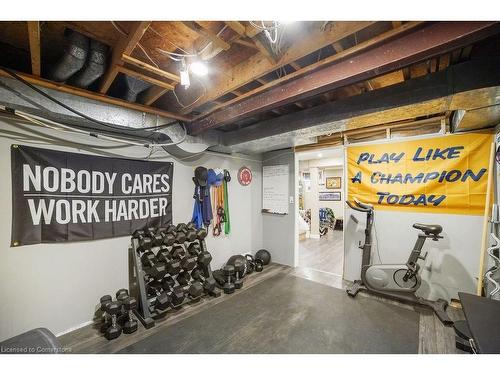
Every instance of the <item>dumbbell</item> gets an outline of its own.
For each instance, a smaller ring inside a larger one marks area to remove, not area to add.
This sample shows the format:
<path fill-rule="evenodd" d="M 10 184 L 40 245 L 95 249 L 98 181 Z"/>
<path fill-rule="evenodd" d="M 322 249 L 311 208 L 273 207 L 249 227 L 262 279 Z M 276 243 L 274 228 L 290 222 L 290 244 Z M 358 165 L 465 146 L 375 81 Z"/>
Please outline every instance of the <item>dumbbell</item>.
<path fill-rule="evenodd" d="M 162 237 L 163 245 L 168 246 L 172 246 L 175 242 L 176 238 L 175 237 L 175 228 L 174 226 L 174 231 L 169 230 L 169 227 L 162 227 L 158 228 L 157 233 Z"/>
<path fill-rule="evenodd" d="M 138 329 L 138 324 L 137 320 L 132 317 L 131 311 L 137 308 L 137 300 L 132 297 L 128 297 L 123 303 L 123 305 L 126 317 L 125 318 L 126 320 L 123 326 L 123 333 L 128 334 L 130 334 L 134 332 Z"/>
<path fill-rule="evenodd" d="M 235 269 L 234 266 L 230 265 L 225 265 L 223 268 L 223 273 L 225 277 L 225 282 L 223 286 L 223 289 L 226 294 L 230 294 L 234 292 L 235 290 L 235 285 L 232 280 L 233 277 L 235 273 Z"/>
<path fill-rule="evenodd" d="M 170 276 L 166 276 L 162 281 L 162 288 L 166 291 L 170 298 L 171 306 L 175 308 L 179 307 L 185 299 L 185 295 L 183 287 L 176 284 L 175 280 Z"/>
<path fill-rule="evenodd" d="M 153 245 L 159 246 L 163 244 L 163 236 L 160 234 L 162 233 L 158 233 L 155 227 L 148 227 L 146 230 L 146 235 L 150 238 L 151 238 Z"/>
<path fill-rule="evenodd" d="M 177 276 L 176 279 L 177 283 L 183 287 L 189 285 L 191 278 L 190 274 L 186 270 L 182 270 Z"/>
<path fill-rule="evenodd" d="M 167 309 L 170 304 L 171 300 L 171 299 L 168 293 L 161 289 L 161 287 L 156 284 L 150 284 L 148 287 L 148 294 L 154 297 L 155 296 L 156 297 L 155 301 L 155 305 L 154 307 L 159 310 L 163 310 Z"/>
<path fill-rule="evenodd" d="M 245 270 L 245 264 L 239 261 L 236 261 L 234 265 L 235 274 L 234 287 L 237 289 L 241 289 L 243 285 L 243 280 L 241 277 Z"/>
<path fill-rule="evenodd" d="M 205 228 L 201 228 L 196 231 L 197 237 L 198 240 L 201 241 L 205 239 L 207 235 L 207 232 Z"/>
<path fill-rule="evenodd" d="M 164 263 L 158 262 L 155 254 L 151 251 L 146 251 L 141 257 L 141 263 L 145 268 L 145 272 L 150 275 L 156 280 L 160 280 L 166 275 L 167 271 Z"/>
<path fill-rule="evenodd" d="M 195 268 L 191 273 L 191 277 L 196 280 L 202 283 L 203 289 L 208 293 L 212 295 L 217 297 L 221 295 L 221 292 L 219 288 L 217 288 L 217 284 L 216 280 L 212 277 L 205 277 L 205 276 L 203 272 L 200 268 Z"/>
<path fill-rule="evenodd" d="M 185 242 L 192 242 L 196 240 L 197 238 L 197 234 L 196 229 L 193 223 L 186 224 L 182 223 L 180 223 L 176 226 L 177 231 L 183 232 L 185 235 Z"/>
<path fill-rule="evenodd" d="M 180 262 L 177 260 L 172 258 L 172 257 L 169 251 L 165 245 L 162 245 L 156 256 L 156 259 L 160 262 L 164 264 L 165 264 L 165 268 L 167 273 L 172 276 L 176 275 L 180 272 L 181 268 Z"/>
<path fill-rule="evenodd" d="M 107 328 L 105 332 L 105 337 L 109 340 L 115 339 L 120 336 L 122 332 L 122 328 L 117 322 L 117 317 L 121 310 L 121 305 L 117 302 L 110 301 L 112 302 L 107 303 L 105 307 L 107 312 L 111 317 L 111 324 Z"/>
<path fill-rule="evenodd" d="M 116 293 L 116 297 L 117 301 L 122 302 L 128 298 L 129 298 L 129 293 L 127 289 L 119 289 Z"/>
<path fill-rule="evenodd" d="M 162 285 L 163 285 L 164 290 L 166 290 L 168 295 L 170 299 L 170 303 L 173 308 L 178 308 L 183 302 L 185 298 L 185 295 L 183 287 L 179 285 L 175 286 L 175 281 L 173 281 L 173 279 L 167 277 L 166 279 L 171 279 L 173 283 L 168 282 L 170 281 L 164 280 Z"/>
<path fill-rule="evenodd" d="M 196 300 L 200 298 L 203 293 L 203 288 L 202 284 L 197 281 L 191 283 L 191 275 L 186 271 L 182 271 L 176 278 L 178 285 L 177 287 L 169 287 L 179 293 L 178 289 L 182 289 L 185 296 L 189 296 L 192 300 Z"/>
<path fill-rule="evenodd" d="M 186 236 L 184 232 L 182 231 L 178 231 L 174 232 L 175 239 L 175 243 L 179 244 L 183 244 L 186 240 Z"/>
<path fill-rule="evenodd" d="M 152 239 L 146 236 L 144 231 L 142 230 L 137 230 L 133 232 L 133 238 L 135 238 L 139 240 L 139 248 L 136 250 L 142 251 L 149 250 L 152 246 Z"/>
<path fill-rule="evenodd" d="M 207 267 L 210 263 L 212 259 L 212 258 L 211 254 L 207 251 L 204 251 L 199 254 L 197 258 L 197 263 L 202 266 L 205 267 Z"/>
<path fill-rule="evenodd" d="M 111 324 L 111 322 L 107 313 L 107 304 L 111 303 L 112 302 L 112 298 L 110 295 L 106 295 L 100 298 L 100 310 L 101 310 L 103 314 L 102 315 L 103 320 L 104 320 L 100 328 L 101 333 L 104 333 L 108 328 Z"/>
<path fill-rule="evenodd" d="M 181 268 L 188 271 L 192 270 L 196 265 L 197 261 L 197 258 L 186 254 L 185 248 L 182 245 L 178 244 L 174 245 L 171 251 L 171 254 L 174 259 L 178 259 L 180 262 Z"/>
<path fill-rule="evenodd" d="M 189 244 L 187 248 L 189 254 L 190 254 L 193 256 L 198 256 L 202 251 L 200 244 L 196 242 L 193 242 Z"/>

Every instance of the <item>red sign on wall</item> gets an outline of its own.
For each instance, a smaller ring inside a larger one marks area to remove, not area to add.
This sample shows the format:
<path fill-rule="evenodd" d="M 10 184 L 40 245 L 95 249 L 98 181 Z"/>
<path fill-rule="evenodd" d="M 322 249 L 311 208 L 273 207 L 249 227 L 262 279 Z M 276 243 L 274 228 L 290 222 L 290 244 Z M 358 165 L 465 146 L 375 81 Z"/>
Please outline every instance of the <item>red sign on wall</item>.
<path fill-rule="evenodd" d="M 239 183 L 243 186 L 247 186 L 251 183 L 252 179 L 252 174 L 251 170 L 247 167 L 244 166 L 240 168 L 238 172 L 238 179 Z"/>

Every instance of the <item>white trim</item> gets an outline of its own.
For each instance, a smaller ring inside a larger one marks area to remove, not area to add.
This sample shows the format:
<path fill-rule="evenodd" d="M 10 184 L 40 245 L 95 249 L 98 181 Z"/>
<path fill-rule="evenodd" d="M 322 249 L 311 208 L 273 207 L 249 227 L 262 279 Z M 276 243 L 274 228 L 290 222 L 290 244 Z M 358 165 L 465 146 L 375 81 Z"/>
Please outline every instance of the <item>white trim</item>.
<path fill-rule="evenodd" d="M 89 325 L 93 324 L 93 320 L 91 320 L 86 322 L 85 322 L 71 328 L 61 332 L 60 332 L 54 335 L 57 337 L 59 337 L 66 334 L 78 329 L 82 328 Z"/>

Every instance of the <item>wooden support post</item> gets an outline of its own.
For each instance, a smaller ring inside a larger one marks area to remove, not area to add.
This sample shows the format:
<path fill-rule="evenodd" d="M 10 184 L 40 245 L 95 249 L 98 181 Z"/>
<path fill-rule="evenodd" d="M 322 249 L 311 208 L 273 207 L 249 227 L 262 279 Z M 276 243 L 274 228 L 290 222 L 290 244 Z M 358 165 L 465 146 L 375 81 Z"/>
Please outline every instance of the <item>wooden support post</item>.
<path fill-rule="evenodd" d="M 40 28 L 39 21 L 29 21 L 27 22 L 29 41 L 30 54 L 31 58 L 32 74 L 36 76 L 41 76 L 41 57 L 40 34 Z"/>
<path fill-rule="evenodd" d="M 476 292 L 478 296 L 482 295 L 483 284 L 484 280 L 485 256 L 486 250 L 488 246 L 490 229 L 490 218 L 492 198 L 493 183 L 494 173 L 495 148 L 495 144 L 496 143 L 492 142 L 490 148 L 489 160 L 488 177 L 484 212 L 483 221 L 483 228 L 480 255 L 479 265 L 478 280 Z"/>

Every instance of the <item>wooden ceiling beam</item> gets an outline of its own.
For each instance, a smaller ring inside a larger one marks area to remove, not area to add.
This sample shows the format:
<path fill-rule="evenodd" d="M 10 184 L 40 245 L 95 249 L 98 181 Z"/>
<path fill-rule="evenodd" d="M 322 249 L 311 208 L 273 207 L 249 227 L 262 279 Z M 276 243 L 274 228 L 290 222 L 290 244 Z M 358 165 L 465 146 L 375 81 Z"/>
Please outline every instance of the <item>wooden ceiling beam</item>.
<path fill-rule="evenodd" d="M 271 51 L 269 46 L 261 40 L 259 35 L 254 36 L 256 37 L 251 38 L 251 39 L 255 46 L 261 54 L 267 58 L 271 64 L 276 64 L 277 62 L 276 57 Z"/>
<path fill-rule="evenodd" d="M 211 31 L 205 28 L 198 23 L 193 21 L 182 21 L 183 24 L 195 32 L 199 35 L 206 38 L 212 42 L 216 46 L 224 50 L 229 50 L 231 45 Z"/>
<path fill-rule="evenodd" d="M 178 83 L 180 81 L 180 77 L 177 75 L 148 64 L 142 61 L 125 54 L 122 54 L 122 59 L 124 62 L 135 66 L 150 72 Z"/>
<path fill-rule="evenodd" d="M 144 105 L 151 105 L 155 102 L 161 97 L 169 91 L 171 91 L 171 90 L 156 86 L 155 86 L 146 90 L 144 94 L 142 96 L 142 101 Z"/>
<path fill-rule="evenodd" d="M 283 54 L 276 63 L 272 63 L 264 54 L 258 53 L 232 68 L 217 80 L 216 80 L 207 94 L 193 105 L 186 108 L 182 113 L 188 113 L 194 109 L 227 93 L 254 80 L 259 77 L 271 72 L 278 68 L 318 50 L 323 47 L 363 29 L 375 23 L 364 21 L 362 22 L 335 22 L 331 27 L 324 31 L 319 29 L 297 42 Z M 248 32 L 249 28 L 247 26 L 247 34 L 250 38 L 252 34 Z M 250 29 L 255 29 L 252 25 Z"/>
<path fill-rule="evenodd" d="M 116 68 L 118 72 L 137 79 L 150 83 L 156 86 L 161 87 L 167 90 L 174 90 L 174 85 L 159 80 L 146 75 L 123 66 L 117 66 Z"/>
<path fill-rule="evenodd" d="M 41 55 L 40 32 L 40 26 L 39 21 L 27 21 L 30 54 L 31 60 L 32 74 L 36 76 L 41 76 Z"/>
<path fill-rule="evenodd" d="M 246 36 L 246 29 L 244 25 L 237 21 L 225 21 L 225 24 L 234 31 L 241 36 Z"/>
<path fill-rule="evenodd" d="M 234 40 L 234 43 L 242 45 L 246 47 L 251 48 L 255 50 L 259 51 L 259 50 L 255 44 L 245 39 L 240 38 Z"/>
<path fill-rule="evenodd" d="M 124 100 L 115 98 L 87 90 L 51 81 L 39 77 L 19 72 L 15 72 L 23 79 L 30 83 L 41 87 L 58 91 L 86 98 L 109 104 L 142 112 L 149 113 L 165 117 L 186 121 L 190 121 L 191 118 L 183 115 L 162 110 L 158 108 L 151 107 L 136 103 L 132 103 Z M 0 70 L 0 76 L 11 78 L 11 76 L 2 70 Z"/>
<path fill-rule="evenodd" d="M 151 22 L 149 21 L 142 21 L 140 22 L 134 22 L 127 37 L 122 36 L 115 46 L 112 49 L 112 55 L 109 67 L 101 81 L 99 92 L 105 94 L 109 89 L 118 73 L 117 65 L 123 65 L 122 56 L 124 55 L 130 55 L 148 28 Z"/>
<path fill-rule="evenodd" d="M 235 132 L 225 133 L 222 141 L 225 146 L 235 145 L 281 134 L 302 130 L 308 128 L 312 129 L 328 124 L 343 123 L 346 129 L 357 129 L 384 123 L 461 109 L 478 108 L 494 104 L 500 101 L 496 95 L 500 86 L 500 70 L 497 69 L 500 59 L 491 57 L 480 60 L 473 60 L 458 64 L 424 77 L 416 78 L 393 85 L 347 98 L 334 101 L 270 120 L 265 120 Z"/>
<path fill-rule="evenodd" d="M 313 64 L 307 66 L 297 71 L 284 76 L 278 79 L 268 82 L 261 77 L 256 80 L 263 85 L 250 91 L 239 97 L 226 102 L 220 106 L 216 106 L 206 113 L 194 118 L 197 120 L 226 106 L 235 104 L 239 101 L 257 94 L 283 83 L 289 80 L 313 71 L 334 62 L 348 57 L 373 46 L 382 43 L 395 37 L 398 35 L 403 34 L 422 25 L 422 22 L 409 22 L 398 29 L 389 31 L 367 41 L 359 44 L 347 50 L 343 50 L 336 54 Z"/>
<path fill-rule="evenodd" d="M 305 76 L 299 77 L 263 93 L 246 99 L 239 102 L 238 106 L 219 111 L 188 125 L 189 134 L 198 134 L 206 130 L 215 128 L 242 118 L 273 109 L 307 97 L 340 87 L 354 84 L 393 71 L 420 61 L 426 60 L 448 51 L 465 46 L 499 32 L 500 28 L 500 22 L 441 22 L 430 24 L 369 49 L 347 59 L 341 60 L 317 70 Z"/>
<path fill-rule="evenodd" d="M 255 27 L 249 22 L 245 24 L 245 33 L 249 38 L 253 38 L 254 37 L 262 31 L 262 30 Z"/>

